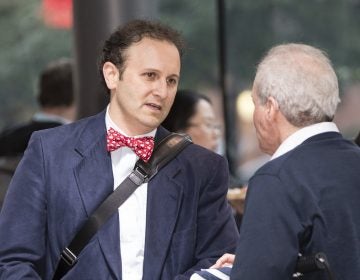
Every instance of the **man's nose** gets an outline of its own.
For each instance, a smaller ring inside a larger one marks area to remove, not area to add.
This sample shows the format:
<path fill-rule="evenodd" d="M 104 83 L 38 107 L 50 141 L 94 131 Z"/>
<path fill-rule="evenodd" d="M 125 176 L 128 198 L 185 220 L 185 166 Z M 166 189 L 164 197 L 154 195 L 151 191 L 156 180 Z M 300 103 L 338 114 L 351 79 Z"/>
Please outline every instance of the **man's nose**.
<path fill-rule="evenodd" d="M 168 94 L 168 90 L 167 81 L 163 79 L 159 79 L 155 84 L 153 92 L 157 95 L 162 98 L 165 98 Z"/>

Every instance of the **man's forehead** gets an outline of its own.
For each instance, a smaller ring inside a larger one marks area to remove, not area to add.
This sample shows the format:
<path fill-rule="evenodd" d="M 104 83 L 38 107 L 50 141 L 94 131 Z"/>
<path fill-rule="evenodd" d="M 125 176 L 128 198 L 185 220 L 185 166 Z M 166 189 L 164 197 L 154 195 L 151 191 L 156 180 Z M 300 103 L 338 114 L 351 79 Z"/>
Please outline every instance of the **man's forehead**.
<path fill-rule="evenodd" d="M 179 74 L 179 69 L 181 65 L 181 61 L 179 53 L 175 45 L 169 42 L 160 40 L 145 38 L 139 42 L 138 42 L 127 49 L 123 56 L 125 59 L 125 65 L 129 66 L 130 63 L 137 65 L 142 67 L 140 68 L 153 68 L 155 69 L 159 67 L 170 67 L 175 74 Z"/>
<path fill-rule="evenodd" d="M 159 43 L 167 45 L 172 46 L 177 49 L 176 45 L 172 42 L 168 40 L 164 40 L 151 37 L 148 36 L 144 36 L 138 41 L 131 44 L 128 49 L 130 49 L 134 47 L 145 45 L 159 45 Z"/>
<path fill-rule="evenodd" d="M 180 60 L 180 55 L 176 46 L 172 43 L 164 40 L 160 40 L 149 38 L 143 38 L 141 41 L 134 43 L 123 52 L 123 56 L 125 60 L 132 56 L 132 58 L 140 58 L 150 54 L 150 57 L 156 54 L 161 53 L 162 56 L 171 55 Z"/>

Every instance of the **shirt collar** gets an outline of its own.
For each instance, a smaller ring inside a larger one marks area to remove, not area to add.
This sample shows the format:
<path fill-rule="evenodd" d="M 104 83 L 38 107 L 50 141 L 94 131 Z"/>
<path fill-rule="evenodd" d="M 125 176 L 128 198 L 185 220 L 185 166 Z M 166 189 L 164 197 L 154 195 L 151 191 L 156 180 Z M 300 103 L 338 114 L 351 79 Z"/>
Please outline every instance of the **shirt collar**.
<path fill-rule="evenodd" d="M 339 132 L 339 130 L 335 123 L 331 122 L 323 122 L 315 124 L 308 126 L 307 126 L 298 130 L 285 139 L 278 148 L 272 156 L 270 160 L 272 160 L 284 154 L 293 149 L 302 143 L 309 138 L 316 135 L 327 132 Z"/>
<path fill-rule="evenodd" d="M 109 106 L 108 104 L 106 111 L 105 120 L 106 126 L 106 130 L 108 131 L 110 127 L 111 127 L 125 136 L 129 136 L 125 133 L 124 133 L 122 129 L 116 125 L 114 121 L 111 118 L 109 114 Z M 154 129 L 148 133 L 134 136 L 132 137 L 143 137 L 148 136 L 155 137 L 156 131 L 158 129 Z"/>

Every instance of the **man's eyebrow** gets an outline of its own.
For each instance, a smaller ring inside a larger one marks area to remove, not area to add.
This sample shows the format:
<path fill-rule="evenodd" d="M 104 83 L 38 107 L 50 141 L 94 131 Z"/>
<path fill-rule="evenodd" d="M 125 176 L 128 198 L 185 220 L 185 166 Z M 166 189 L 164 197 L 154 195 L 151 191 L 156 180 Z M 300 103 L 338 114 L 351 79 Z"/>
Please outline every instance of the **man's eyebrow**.
<path fill-rule="evenodd" d="M 180 79 L 180 75 L 178 74 L 171 74 L 167 77 L 177 77 L 175 78 Z"/>
<path fill-rule="evenodd" d="M 143 71 L 146 72 L 152 72 L 161 73 L 161 71 L 155 68 L 144 68 Z M 177 77 L 175 78 L 180 79 L 180 74 L 174 74 L 176 73 L 165 76 L 168 78 L 171 77 Z"/>
<path fill-rule="evenodd" d="M 161 72 L 155 68 L 144 68 L 143 71 L 150 72 Z"/>

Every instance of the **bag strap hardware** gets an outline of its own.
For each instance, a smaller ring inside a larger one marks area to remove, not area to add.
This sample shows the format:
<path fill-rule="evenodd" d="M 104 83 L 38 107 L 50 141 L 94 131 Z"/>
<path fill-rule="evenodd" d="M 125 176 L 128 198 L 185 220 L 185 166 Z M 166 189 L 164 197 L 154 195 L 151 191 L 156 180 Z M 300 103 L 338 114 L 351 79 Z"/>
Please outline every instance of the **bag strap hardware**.
<path fill-rule="evenodd" d="M 136 164 L 133 170 L 129 176 L 129 178 L 135 185 L 139 186 L 144 183 L 148 181 L 148 176 L 146 172 L 137 164 Z"/>
<path fill-rule="evenodd" d="M 66 247 L 62 252 L 61 255 L 61 259 L 69 266 L 73 266 L 77 261 L 77 257 L 71 250 Z"/>

